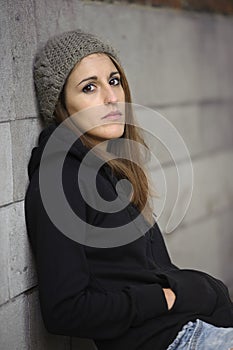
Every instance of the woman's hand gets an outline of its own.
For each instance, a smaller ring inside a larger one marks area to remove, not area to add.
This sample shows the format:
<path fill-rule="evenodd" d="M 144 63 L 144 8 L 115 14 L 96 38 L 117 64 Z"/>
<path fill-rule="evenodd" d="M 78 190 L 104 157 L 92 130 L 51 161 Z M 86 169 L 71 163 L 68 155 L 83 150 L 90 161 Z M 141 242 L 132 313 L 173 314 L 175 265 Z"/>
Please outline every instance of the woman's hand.
<path fill-rule="evenodd" d="M 163 288 L 163 289 L 167 303 L 168 307 L 168 310 L 170 310 L 174 304 L 175 300 L 176 300 L 176 296 L 174 292 L 169 288 Z"/>

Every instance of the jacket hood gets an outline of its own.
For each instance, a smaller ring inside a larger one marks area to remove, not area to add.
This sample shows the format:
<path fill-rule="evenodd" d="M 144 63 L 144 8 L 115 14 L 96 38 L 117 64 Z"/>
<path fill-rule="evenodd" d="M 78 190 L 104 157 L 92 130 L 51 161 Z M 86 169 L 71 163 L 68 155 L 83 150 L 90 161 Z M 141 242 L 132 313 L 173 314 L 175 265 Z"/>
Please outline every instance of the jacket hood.
<path fill-rule="evenodd" d="M 32 149 L 31 156 L 28 165 L 28 174 L 30 181 L 35 171 L 39 168 L 41 159 L 46 145 L 52 135 L 54 135 L 53 142 L 54 146 L 49 155 L 58 153 L 65 152 L 67 153 L 67 145 L 70 141 L 71 146 L 68 153 L 73 155 L 81 161 L 86 154 L 90 151 L 74 133 L 74 132 L 69 129 L 63 125 L 57 129 L 60 124 L 52 124 L 42 130 L 39 136 L 37 146 Z"/>

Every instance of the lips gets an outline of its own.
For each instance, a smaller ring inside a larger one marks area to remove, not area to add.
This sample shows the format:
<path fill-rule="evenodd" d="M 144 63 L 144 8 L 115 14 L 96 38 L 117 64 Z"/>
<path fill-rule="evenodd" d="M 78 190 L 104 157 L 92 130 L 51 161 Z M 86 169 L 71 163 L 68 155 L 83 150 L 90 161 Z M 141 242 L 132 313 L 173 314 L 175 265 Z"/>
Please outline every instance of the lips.
<path fill-rule="evenodd" d="M 118 110 L 116 111 L 114 111 L 109 113 L 102 118 L 103 119 L 117 119 L 121 117 L 122 115 L 122 113 Z"/>

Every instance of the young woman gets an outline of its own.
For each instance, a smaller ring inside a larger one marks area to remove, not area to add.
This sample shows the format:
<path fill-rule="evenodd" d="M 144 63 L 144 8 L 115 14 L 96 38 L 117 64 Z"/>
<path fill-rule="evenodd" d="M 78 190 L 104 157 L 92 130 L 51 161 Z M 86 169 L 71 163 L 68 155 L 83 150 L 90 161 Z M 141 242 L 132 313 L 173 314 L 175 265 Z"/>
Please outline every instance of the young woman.
<path fill-rule="evenodd" d="M 35 59 L 34 76 L 40 112 L 47 125 L 40 135 L 38 145 L 33 150 L 28 168 L 30 181 L 25 200 L 26 221 L 29 236 L 36 259 L 40 302 L 43 319 L 48 331 L 55 334 L 91 338 L 99 350 L 110 350 L 128 349 L 132 350 L 193 349 L 228 349 L 233 346 L 233 308 L 226 286 L 222 282 L 203 272 L 178 268 L 172 264 L 167 251 L 159 228 L 154 216 L 151 199 L 153 192 L 144 164 L 141 146 L 147 151 L 147 147 L 134 121 L 129 87 L 117 53 L 113 47 L 92 34 L 77 30 L 64 33 L 50 39 Z M 66 206 L 62 207 L 62 192 L 73 214 L 69 214 Z M 118 186 L 122 179 L 128 180 L 132 186 Z M 53 149 L 50 143 L 51 138 L 56 141 Z"/>

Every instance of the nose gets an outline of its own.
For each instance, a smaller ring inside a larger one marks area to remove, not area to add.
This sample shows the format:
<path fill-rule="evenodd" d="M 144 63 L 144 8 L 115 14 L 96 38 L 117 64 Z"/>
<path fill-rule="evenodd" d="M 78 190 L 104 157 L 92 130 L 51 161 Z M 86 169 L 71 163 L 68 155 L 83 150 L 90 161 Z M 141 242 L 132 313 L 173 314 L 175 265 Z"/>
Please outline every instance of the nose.
<path fill-rule="evenodd" d="M 109 85 L 105 88 L 104 95 L 104 104 L 112 104 L 117 103 L 118 99 L 118 97 L 116 91 L 114 91 L 114 87 L 113 87 L 110 85 Z"/>

